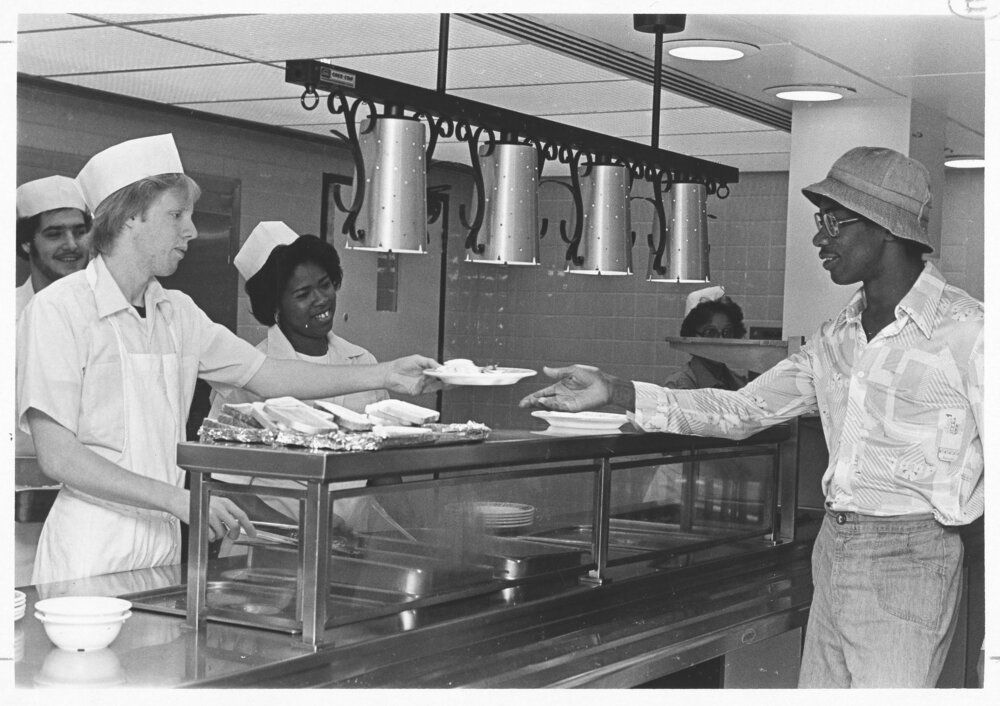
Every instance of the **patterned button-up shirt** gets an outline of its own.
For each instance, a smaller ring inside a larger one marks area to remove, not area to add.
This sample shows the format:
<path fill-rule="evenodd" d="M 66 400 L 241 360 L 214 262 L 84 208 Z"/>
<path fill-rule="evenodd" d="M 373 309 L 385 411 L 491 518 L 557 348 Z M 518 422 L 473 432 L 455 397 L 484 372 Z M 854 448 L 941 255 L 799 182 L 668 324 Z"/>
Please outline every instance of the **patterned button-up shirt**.
<path fill-rule="evenodd" d="M 895 309 L 895 320 L 868 342 L 860 322 L 866 299 L 861 288 L 834 320 L 826 322 L 802 349 L 736 392 L 715 389 L 680 391 L 636 381 L 635 423 L 644 430 L 743 439 L 763 428 L 806 413 L 819 411 L 829 452 L 829 463 L 821 481 L 827 504 L 834 509 L 872 515 L 932 514 L 943 524 L 960 526 L 983 514 L 983 304 L 947 282 L 931 263 L 925 263 L 924 271 Z"/>

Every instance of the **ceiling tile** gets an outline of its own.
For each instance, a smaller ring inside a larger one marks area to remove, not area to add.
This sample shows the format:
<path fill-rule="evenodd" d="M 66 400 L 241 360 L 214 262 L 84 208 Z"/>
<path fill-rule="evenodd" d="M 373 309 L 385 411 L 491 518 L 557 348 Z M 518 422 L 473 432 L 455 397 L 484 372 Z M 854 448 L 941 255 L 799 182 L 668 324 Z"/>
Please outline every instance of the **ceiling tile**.
<path fill-rule="evenodd" d="M 448 64 L 448 89 L 458 89 L 489 86 L 511 86 L 539 84 L 577 83 L 614 80 L 622 78 L 616 73 L 589 65 L 542 48 L 526 45 L 457 50 L 450 52 Z"/>
<path fill-rule="evenodd" d="M 611 81 L 580 83 L 563 83 L 549 85 L 488 87 L 480 89 L 460 89 L 448 91 L 457 96 L 531 115 L 551 115 L 586 112 L 602 112 L 634 108 L 644 105 L 652 106 L 652 87 L 635 80 L 620 79 Z M 701 104 L 687 98 L 664 92 L 661 98 L 661 108 L 697 107 Z"/>
<path fill-rule="evenodd" d="M 356 14 L 278 15 L 268 14 L 163 23 L 143 26 L 142 30 L 156 35 L 205 47 L 234 53 L 242 57 L 259 61 L 282 61 L 293 58 L 347 57 L 370 54 L 397 54 L 420 50 L 436 50 L 438 41 L 438 15 L 426 14 L 401 15 L 379 14 L 360 15 Z"/>
<path fill-rule="evenodd" d="M 195 14 L 156 14 L 152 13 L 140 14 L 117 13 L 109 14 L 103 14 L 87 13 L 87 16 L 100 20 L 109 24 L 129 24 L 138 26 L 145 24 L 186 19 L 197 21 L 214 18 L 212 16 L 201 15 Z"/>
<path fill-rule="evenodd" d="M 680 153 L 706 157 L 715 161 L 716 155 L 729 154 L 744 154 L 756 152 L 789 152 L 791 140 L 790 134 L 779 130 L 763 130 L 755 133 L 739 133 L 671 135 L 661 135 L 660 148 Z"/>
<path fill-rule="evenodd" d="M 806 21 L 795 15 L 760 16 L 749 20 L 758 25 L 766 25 L 792 43 L 858 74 L 875 77 L 889 75 L 922 75 L 948 73 L 980 72 L 985 70 L 984 43 L 984 24 L 979 21 L 971 21 L 946 13 L 938 16 L 919 16 L 897 15 L 881 17 L 858 15 L 825 16 Z"/>
<path fill-rule="evenodd" d="M 985 132 L 985 74 L 967 74 L 960 75 L 924 76 L 913 78 L 910 93 L 913 98 L 947 115 L 953 116 L 956 121 L 968 128 L 977 132 L 982 136 Z"/>
<path fill-rule="evenodd" d="M 28 74 L 46 76 L 191 65 L 220 63 L 232 60 L 224 55 L 119 28 L 104 26 L 100 27 L 22 34 L 18 37 L 18 70 Z"/>
<path fill-rule="evenodd" d="M 494 31 L 458 17 L 453 17 L 449 25 L 449 48 L 481 46 L 487 46 L 523 43 L 520 39 L 510 37 L 502 33 Z"/>
<path fill-rule="evenodd" d="M 51 14 L 18 14 L 17 19 L 17 28 L 19 33 L 47 30 L 93 26 L 99 24 L 93 20 L 70 14 L 49 13 Z"/>
<path fill-rule="evenodd" d="M 712 160 L 738 169 L 742 176 L 749 172 L 789 171 L 789 152 L 785 152 L 746 154 L 736 154 L 718 155 L 711 158 Z M 731 185 L 731 193 L 737 193 L 739 183 Z"/>
<path fill-rule="evenodd" d="M 63 77 L 64 81 L 76 85 L 163 103 L 191 103 L 199 101 L 220 101 L 295 97 L 297 106 L 301 88 L 284 82 L 284 70 L 264 64 L 241 64 L 189 67 L 133 72 L 117 72 Z"/>
<path fill-rule="evenodd" d="M 292 99 L 269 100 L 235 101 L 189 104 L 183 106 L 197 110 L 270 125 L 299 128 L 307 127 L 312 131 L 329 136 L 329 128 L 335 128 L 343 130 L 344 116 L 330 114 L 322 103 L 313 111 L 304 110 L 297 97 Z"/>
<path fill-rule="evenodd" d="M 761 130 L 762 126 L 754 121 L 717 109 L 704 107 L 661 112 L 660 127 L 661 134 L 669 135 L 682 134 L 698 134 L 722 132 L 743 132 Z M 652 123 L 651 111 L 631 111 L 556 116 L 558 121 L 583 129 L 614 135 L 624 135 L 649 134 Z"/>

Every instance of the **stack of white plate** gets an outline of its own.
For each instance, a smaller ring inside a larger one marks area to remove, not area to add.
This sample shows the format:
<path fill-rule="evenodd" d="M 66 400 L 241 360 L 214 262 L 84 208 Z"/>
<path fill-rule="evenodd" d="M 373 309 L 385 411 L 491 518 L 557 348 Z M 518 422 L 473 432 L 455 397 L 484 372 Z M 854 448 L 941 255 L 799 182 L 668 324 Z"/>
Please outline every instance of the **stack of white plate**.
<path fill-rule="evenodd" d="M 619 414 L 595 412 L 579 412 L 575 413 L 543 410 L 532 411 L 532 416 L 545 420 L 551 426 L 543 432 L 538 433 L 556 436 L 599 435 L 620 434 L 620 428 L 629 421 L 627 415 Z"/>
<path fill-rule="evenodd" d="M 482 521 L 483 526 L 488 529 L 510 529 L 530 526 L 534 521 L 535 508 L 531 505 L 505 502 L 478 501 L 463 504 L 462 511 Z"/>
<path fill-rule="evenodd" d="M 25 612 L 26 602 L 26 595 L 22 592 L 15 589 L 14 592 L 14 605 L 13 614 L 14 622 L 22 618 Z"/>

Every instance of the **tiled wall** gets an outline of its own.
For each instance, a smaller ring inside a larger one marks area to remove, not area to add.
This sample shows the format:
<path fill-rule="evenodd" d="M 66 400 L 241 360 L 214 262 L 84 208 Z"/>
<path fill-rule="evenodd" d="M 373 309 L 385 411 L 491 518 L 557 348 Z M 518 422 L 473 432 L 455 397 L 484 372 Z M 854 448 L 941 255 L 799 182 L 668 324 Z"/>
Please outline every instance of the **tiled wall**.
<path fill-rule="evenodd" d="M 645 234 L 651 229 L 652 208 L 641 202 L 632 203 L 633 228 L 638 236 L 633 252 L 634 266 L 640 273 L 629 277 L 600 277 L 565 274 L 565 244 L 551 233 L 541 240 L 541 267 L 501 267 L 464 262 L 464 232 L 453 231 L 449 240 L 445 357 L 471 358 L 476 361 L 540 370 L 542 365 L 558 366 L 585 362 L 627 378 L 659 382 L 687 361 L 687 355 L 673 352 L 663 338 L 679 335 L 686 294 L 705 285 L 652 283 L 644 279 L 649 257 Z M 717 217 L 709 221 L 712 284 L 722 284 L 743 309 L 746 325 L 781 326 L 787 175 L 782 173 L 743 173 L 726 200 L 709 197 L 708 213 Z M 499 427 L 544 427 L 515 405 L 520 398 L 542 385 L 542 375 L 511 387 L 458 389 L 445 392 L 444 415 L 450 421 L 478 420 Z M 538 214 L 554 223 L 572 210 L 564 190 L 542 187 Z M 648 196 L 648 185 L 637 181 L 632 190 L 635 196 Z M 468 189 L 455 191 L 467 198 Z"/>

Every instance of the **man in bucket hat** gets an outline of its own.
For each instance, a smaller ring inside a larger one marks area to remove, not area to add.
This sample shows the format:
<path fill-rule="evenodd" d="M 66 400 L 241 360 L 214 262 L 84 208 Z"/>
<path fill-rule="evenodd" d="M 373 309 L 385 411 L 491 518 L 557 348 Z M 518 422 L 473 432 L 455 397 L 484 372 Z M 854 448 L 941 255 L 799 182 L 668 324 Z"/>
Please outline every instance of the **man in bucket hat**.
<path fill-rule="evenodd" d="M 190 502 L 176 458 L 176 444 L 184 439 L 186 420 L 197 378 L 244 387 L 264 397 L 322 397 L 380 388 L 413 395 L 437 387 L 421 371 L 439 364 L 427 357 L 412 356 L 376 365 L 335 366 L 269 358 L 223 326 L 213 323 L 186 294 L 162 288 L 156 278 L 174 273 L 197 233 L 191 217 L 200 189 L 184 172 L 172 135 L 157 135 L 117 144 L 91 158 L 76 179 L 94 215 L 93 245 L 96 253 L 86 269 L 59 280 L 32 298 L 19 321 L 17 355 L 17 411 L 19 427 L 32 433 L 41 470 L 63 485 L 41 532 L 32 583 L 38 584 L 179 562 L 179 521 L 189 521 Z M 212 538 L 255 533 L 244 512 L 228 498 L 211 498 L 209 524 Z"/>
<path fill-rule="evenodd" d="M 933 250 L 926 230 L 931 202 L 929 174 L 922 164 L 890 149 L 858 146 L 837 160 L 825 179 L 802 190 L 818 208 L 813 243 L 834 283 L 862 285 L 835 319 L 825 322 L 802 349 L 739 390 L 672 390 L 647 383 L 624 381 L 587 365 L 544 370 L 558 382 L 523 399 L 520 405 L 575 412 L 611 404 L 631 411 L 635 425 L 646 430 L 740 439 L 801 414 L 819 412 L 829 451 L 829 464 L 821 480 L 827 511 L 813 549 L 814 596 L 806 632 L 799 684 L 803 687 L 934 687 L 954 632 L 964 551 L 957 529 L 983 515 L 983 304 L 946 282 L 936 267 L 922 257 Z"/>

